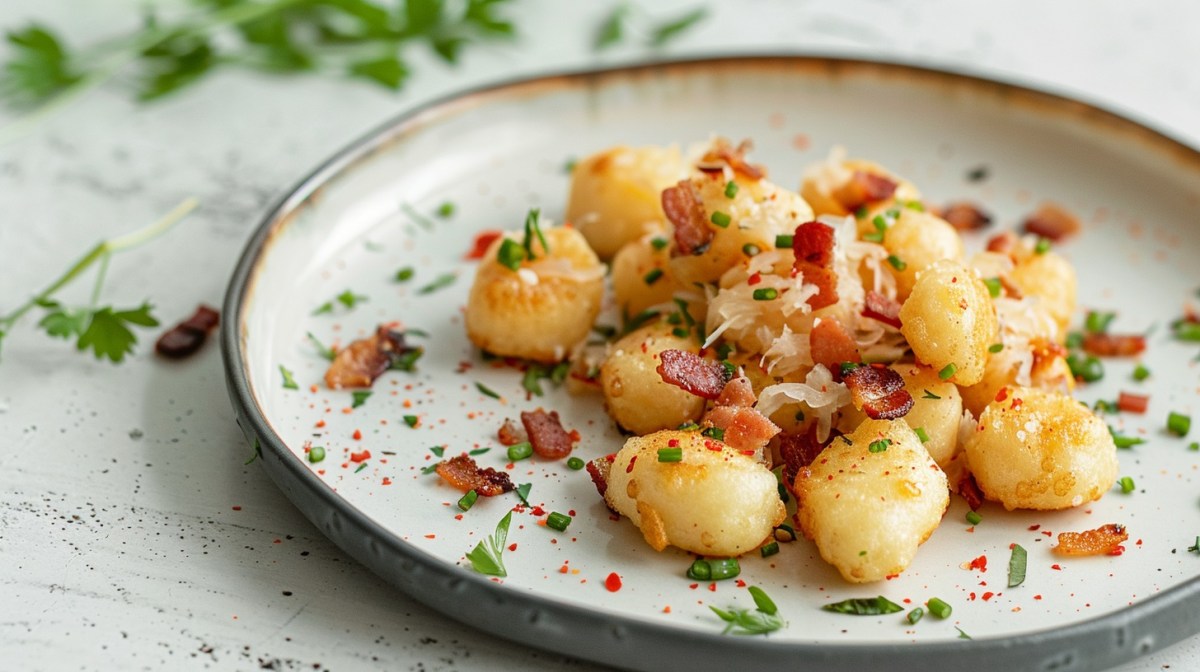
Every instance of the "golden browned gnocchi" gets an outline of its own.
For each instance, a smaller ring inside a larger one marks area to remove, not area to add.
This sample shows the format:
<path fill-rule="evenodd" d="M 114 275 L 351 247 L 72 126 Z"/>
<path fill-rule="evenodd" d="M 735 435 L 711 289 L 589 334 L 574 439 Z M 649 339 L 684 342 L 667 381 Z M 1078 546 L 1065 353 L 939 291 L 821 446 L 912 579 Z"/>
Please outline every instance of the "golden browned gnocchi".
<path fill-rule="evenodd" d="M 578 231 L 563 226 L 543 229 L 548 251 L 536 240 L 530 245 L 536 258 L 521 260 L 515 269 L 501 263 L 499 254 L 506 241 L 518 245 L 516 236 L 509 233 L 493 242 L 483 256 L 469 295 L 465 319 L 468 337 L 478 347 L 490 353 L 545 362 L 556 362 L 565 358 L 574 346 L 586 338 L 599 311 L 603 292 L 603 267 Z"/>
<path fill-rule="evenodd" d="M 826 447 L 809 467 L 800 470 L 793 487 L 798 499 L 798 521 L 805 535 L 814 541 L 822 558 L 834 566 L 848 582 L 861 583 L 876 581 L 901 573 L 910 564 L 918 548 L 935 530 L 949 503 L 948 481 L 912 429 L 902 421 L 866 420 L 851 434 L 835 440 Z"/>
<path fill-rule="evenodd" d="M 1105 424 L 1086 407 L 1065 394 L 1021 387 L 1006 388 L 986 407 L 965 447 L 968 467 L 984 495 L 1010 509 L 1054 510 L 1074 507 L 1100 498 L 1116 481 L 1118 470 L 1114 441 Z"/>
<path fill-rule="evenodd" d="M 613 294 L 617 305 L 625 314 L 635 315 L 653 306 L 670 302 L 676 293 L 689 289 L 676 280 L 670 269 L 667 240 L 662 234 L 651 234 L 625 245 L 612 260 L 612 276 Z"/>
<path fill-rule="evenodd" d="M 1056 321 L 1061 342 L 1066 336 L 1071 317 L 1076 307 L 1076 274 L 1070 263 L 1060 255 L 1052 251 L 1046 251 L 1041 253 L 1034 252 L 1020 257 L 1009 275 L 1009 279 L 1025 296 L 1036 297 L 1044 308 Z"/>
<path fill-rule="evenodd" d="M 567 220 L 580 230 L 593 250 L 603 259 L 609 259 L 627 244 L 649 232 L 665 229 L 665 220 L 660 203 L 662 190 L 686 175 L 686 166 L 678 149 L 674 147 L 632 147 L 619 146 L 595 154 L 581 161 L 574 167 L 566 215 Z"/>
<path fill-rule="evenodd" d="M 988 288 L 973 272 L 959 261 L 943 260 L 931 265 L 919 274 L 911 294 L 900 309 L 901 331 L 919 361 L 933 368 L 944 379 L 962 385 L 972 385 L 982 379 L 989 354 L 988 348 L 996 342 L 998 329 L 996 314 Z"/>
<path fill-rule="evenodd" d="M 665 383 L 656 370 L 660 363 L 660 352 L 670 349 L 698 352 L 699 346 L 694 338 L 682 338 L 672 334 L 670 324 L 658 323 L 635 331 L 615 342 L 600 371 L 600 381 L 608 413 L 622 428 L 640 435 L 663 429 L 674 428 L 688 421 L 698 420 L 705 407 L 705 400 L 678 387 Z"/>
<path fill-rule="evenodd" d="M 668 430 L 629 439 L 615 457 L 611 467 L 605 499 L 614 510 L 627 517 L 640 529 L 648 544 L 659 551 L 670 545 L 698 554 L 712 556 L 737 556 L 759 547 L 786 517 L 786 510 L 778 494 L 777 480 L 758 455 L 748 456 L 696 431 L 674 431 Z M 679 462 L 659 462 L 658 450 L 678 447 L 683 453 Z"/>
<path fill-rule="evenodd" d="M 897 298 L 902 301 L 908 297 L 916 281 L 917 274 L 935 262 L 943 259 L 962 260 L 964 255 L 963 244 L 956 230 L 944 220 L 930 213 L 905 207 L 899 209 L 897 218 L 885 230 L 882 243 L 891 256 L 892 262 L 888 267 L 896 278 Z"/>

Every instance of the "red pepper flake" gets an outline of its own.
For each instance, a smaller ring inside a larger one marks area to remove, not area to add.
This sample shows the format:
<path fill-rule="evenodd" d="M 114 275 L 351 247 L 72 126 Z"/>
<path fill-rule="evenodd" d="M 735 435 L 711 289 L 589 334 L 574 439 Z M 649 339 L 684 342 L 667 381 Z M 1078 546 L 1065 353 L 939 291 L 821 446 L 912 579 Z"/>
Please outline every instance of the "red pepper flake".
<path fill-rule="evenodd" d="M 534 506 L 529 512 L 536 517 L 546 516 L 545 510 L 539 506 Z"/>
<path fill-rule="evenodd" d="M 628 465 L 627 464 L 626 472 L 631 473 L 634 468 L 637 457 L 636 455 L 632 456 Z"/>
<path fill-rule="evenodd" d="M 386 486 L 388 486 L 392 484 L 392 480 L 388 477 L 383 477 L 381 484 L 381 485 Z"/>
<path fill-rule="evenodd" d="M 1053 533 L 1051 531 L 1045 530 L 1040 533 L 1047 537 L 1051 537 Z"/>
<path fill-rule="evenodd" d="M 457 514 L 454 516 L 455 520 L 460 520 L 460 522 L 463 518 L 463 514 Z"/>
<path fill-rule="evenodd" d="M 482 258 L 490 246 L 502 235 L 502 231 L 489 229 L 481 232 L 476 235 L 472 247 L 466 254 L 464 258 L 468 260 L 477 260 Z"/>
<path fill-rule="evenodd" d="M 982 572 L 986 572 L 987 568 L 987 559 L 986 555 L 981 555 L 971 561 L 969 565 L 970 569 L 976 570 L 976 569 Z"/>
<path fill-rule="evenodd" d="M 370 450 L 365 449 L 360 452 L 350 454 L 350 458 L 351 462 L 358 463 L 364 462 L 366 460 L 370 459 L 371 455 Z"/>
<path fill-rule="evenodd" d="M 679 441 L 676 439 L 670 439 L 668 442 L 668 447 L 672 447 L 672 448 L 680 446 L 679 445 Z"/>
<path fill-rule="evenodd" d="M 1039 601 L 1043 599 L 1043 597 L 1041 594 L 1037 594 L 1035 595 L 1034 595 L 1033 599 Z"/>
<path fill-rule="evenodd" d="M 353 440 L 360 440 L 362 439 L 362 435 L 361 430 L 357 429 L 356 429 L 352 435 Z"/>
<path fill-rule="evenodd" d="M 239 505 L 236 505 L 231 507 L 233 511 L 241 511 L 242 509 L 243 508 Z"/>
<path fill-rule="evenodd" d="M 750 276 L 747 280 L 747 285 L 751 286 L 756 285 L 760 283 L 762 279 L 761 273 L 757 272 Z"/>
<path fill-rule="evenodd" d="M 1003 402 L 1007 399 L 1008 391 L 1008 387 L 1002 387 L 997 393 L 994 399 L 997 403 Z"/>
<path fill-rule="evenodd" d="M 746 587 L 747 585 L 745 581 L 741 579 L 737 579 L 736 583 L 737 587 L 742 588 Z"/>
<path fill-rule="evenodd" d="M 612 572 L 605 578 L 605 588 L 611 592 L 616 592 L 620 590 L 622 586 L 621 577 L 616 573 Z"/>
<path fill-rule="evenodd" d="M 1036 531 L 1042 526 L 1039 524 L 1033 524 L 1035 525 L 1030 525 L 1027 529 L 1030 531 Z"/>
<path fill-rule="evenodd" d="M 559 573 L 566 574 L 569 572 L 569 568 L 567 564 L 563 564 L 559 569 Z"/>
<path fill-rule="evenodd" d="M 1126 549 L 1123 545 L 1118 545 L 1108 552 L 1107 555 L 1114 556 L 1118 556 L 1123 555 Z"/>
<path fill-rule="evenodd" d="M 969 601 L 974 601 L 978 598 L 977 597 L 975 592 L 970 592 L 968 597 Z"/>
<path fill-rule="evenodd" d="M 717 585 L 714 581 L 712 584 L 711 582 L 708 588 L 711 592 L 716 592 L 717 586 Z"/>
<path fill-rule="evenodd" d="M 989 600 L 996 595 L 993 592 L 989 591 L 985 592 L 981 595 L 981 599 L 985 602 Z"/>
<path fill-rule="evenodd" d="M 508 546 L 508 550 L 511 551 L 516 551 L 517 547 L 517 543 L 513 543 Z"/>
<path fill-rule="evenodd" d="M 668 605 L 663 607 L 662 613 L 666 614 L 670 614 L 671 612 L 671 607 Z"/>
<path fill-rule="evenodd" d="M 691 589 L 694 590 L 698 588 L 698 583 L 693 583 L 689 585 L 690 590 Z"/>
<path fill-rule="evenodd" d="M 1062 570 L 1061 566 L 1057 563 L 1056 563 L 1050 566 L 1052 570 L 1060 571 Z"/>
<path fill-rule="evenodd" d="M 712 451 L 721 451 L 723 448 L 723 444 L 719 442 L 709 439 L 705 439 L 705 447 Z"/>
<path fill-rule="evenodd" d="M 318 428 L 324 428 L 326 425 L 326 420 L 322 419 L 315 423 L 315 427 Z"/>

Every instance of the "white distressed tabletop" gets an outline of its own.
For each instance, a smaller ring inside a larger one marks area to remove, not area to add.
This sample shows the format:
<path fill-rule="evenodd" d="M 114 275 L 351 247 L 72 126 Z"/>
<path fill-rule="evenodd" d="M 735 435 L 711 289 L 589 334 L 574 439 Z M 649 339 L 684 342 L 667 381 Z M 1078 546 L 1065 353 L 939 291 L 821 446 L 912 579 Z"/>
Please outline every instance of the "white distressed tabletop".
<path fill-rule="evenodd" d="M 415 603 L 345 556 L 300 515 L 255 464 L 243 465 L 250 452 L 235 425 L 215 342 L 185 363 L 167 363 L 151 356 L 145 343 L 122 366 L 100 363 L 38 333 L 28 321 L 7 339 L 0 368 L 0 667 L 4 669 L 392 669 L 457 670 L 598 668 L 486 636 Z M 201 302 L 219 306 L 236 257 L 268 204 L 325 157 L 372 127 L 413 105 L 470 85 L 549 70 L 636 61 L 654 54 L 634 42 L 597 55 L 590 48 L 593 31 L 613 4 L 520 0 L 510 10 L 522 34 L 516 43 L 470 49 L 455 69 L 414 48 L 414 76 L 400 94 L 333 77 L 268 78 L 231 70 L 156 104 L 134 104 L 127 83 L 113 82 L 36 127 L 24 139 L 0 148 L 0 309 L 10 308 L 44 286 L 95 241 L 148 224 L 188 195 L 200 198 L 202 209 L 163 239 L 113 260 L 104 296 L 121 303 L 153 302 L 167 323 L 184 318 Z M 1186 0 L 1138 3 L 1092 0 L 899 3 L 863 0 L 750 0 L 710 4 L 710 18 L 667 48 L 664 55 L 790 51 L 902 60 L 996 76 L 1077 96 L 1132 116 L 1200 146 L 1200 4 Z M 140 20 L 136 0 L 4 0 L 0 5 L 0 29 L 12 30 L 35 18 L 61 30 L 76 45 L 129 30 Z M 1118 669 L 1127 672 L 1200 667 L 1200 636 Z M 704 0 L 637 3 L 652 17 L 674 17 Z"/>

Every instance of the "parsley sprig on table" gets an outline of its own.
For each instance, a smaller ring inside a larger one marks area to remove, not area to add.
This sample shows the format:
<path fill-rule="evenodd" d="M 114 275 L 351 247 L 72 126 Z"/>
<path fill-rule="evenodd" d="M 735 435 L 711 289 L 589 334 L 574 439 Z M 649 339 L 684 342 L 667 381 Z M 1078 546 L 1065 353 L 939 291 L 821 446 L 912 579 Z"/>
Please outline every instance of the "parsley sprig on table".
<path fill-rule="evenodd" d="M 133 329 L 155 327 L 160 323 L 152 314 L 152 307 L 147 301 L 134 308 L 117 309 L 109 305 L 98 305 L 110 258 L 115 253 L 135 248 L 162 234 L 192 211 L 199 203 L 190 197 L 154 224 L 128 234 L 100 242 L 44 290 L 6 314 L 0 315 L 0 347 L 5 337 L 26 313 L 35 308 L 41 308 L 45 313 L 37 325 L 50 336 L 67 340 L 75 338 L 78 351 L 91 350 L 97 359 L 107 358 L 115 363 L 120 363 L 138 341 Z M 57 292 L 98 262 L 99 266 L 89 304 L 84 307 L 68 307 L 54 298 Z"/>
<path fill-rule="evenodd" d="M 8 129 L 0 129 L 0 140 L 15 136 L 30 122 L 118 75 L 131 75 L 138 99 L 156 99 L 197 82 L 212 71 L 229 66 L 246 67 L 273 73 L 339 72 L 348 77 L 365 79 L 394 90 L 402 87 L 411 72 L 403 48 L 410 44 L 424 44 L 444 61 L 455 64 L 464 48 L 473 42 L 512 37 L 515 27 L 498 12 L 513 0 L 467 0 L 455 4 L 444 0 L 193 0 L 187 13 L 164 18 L 149 8 L 141 29 L 85 48 L 71 48 L 49 27 L 34 23 L 8 33 L 9 55 L 0 78 L 0 98 L 18 106 L 37 108 L 35 113 Z"/>

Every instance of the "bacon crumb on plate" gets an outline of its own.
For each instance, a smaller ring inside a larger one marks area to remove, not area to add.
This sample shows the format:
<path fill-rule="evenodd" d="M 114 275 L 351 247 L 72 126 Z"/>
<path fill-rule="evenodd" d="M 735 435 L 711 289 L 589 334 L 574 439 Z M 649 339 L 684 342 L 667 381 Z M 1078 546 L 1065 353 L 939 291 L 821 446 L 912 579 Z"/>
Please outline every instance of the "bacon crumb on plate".
<path fill-rule="evenodd" d="M 456 457 L 440 462 L 436 468 L 437 474 L 452 486 L 461 491 L 466 492 L 473 490 L 480 496 L 489 497 L 512 491 L 514 486 L 509 476 L 490 467 L 480 468 L 473 458 L 464 453 Z"/>
<path fill-rule="evenodd" d="M 540 457 L 546 459 L 559 459 L 567 456 L 572 452 L 573 444 L 571 435 L 563 428 L 557 411 L 546 412 L 541 407 L 534 411 L 521 413 L 521 421 L 528 436 L 534 452 Z"/>
<path fill-rule="evenodd" d="M 192 316 L 178 324 L 161 335 L 155 345 L 156 352 L 160 355 L 173 359 L 180 359 L 185 358 L 197 352 L 204 343 L 211 332 L 219 323 L 219 314 L 216 310 L 201 304 Z"/>
<path fill-rule="evenodd" d="M 1126 357 L 1138 355 L 1146 349 L 1146 340 L 1144 336 L 1135 334 L 1114 334 L 1093 332 L 1085 335 L 1081 347 L 1090 354 L 1101 357 Z"/>
<path fill-rule="evenodd" d="M 357 340 L 338 352 L 325 375 L 326 385 L 332 389 L 357 388 L 369 387 L 401 357 L 418 349 L 407 345 L 404 332 L 393 329 L 391 325 L 380 325 L 372 336 Z"/>
<path fill-rule="evenodd" d="M 987 227 L 993 222 L 991 216 L 975 205 L 968 202 L 955 202 L 948 205 L 940 211 L 939 215 L 958 231 L 972 231 Z"/>
<path fill-rule="evenodd" d="M 1080 228 L 1080 223 L 1077 217 L 1062 207 L 1052 203 L 1044 203 L 1023 222 L 1023 229 L 1027 232 L 1057 242 L 1078 232 Z"/>
<path fill-rule="evenodd" d="M 1100 527 L 1082 532 L 1064 532 L 1058 534 L 1058 544 L 1052 548 L 1053 552 L 1062 555 L 1081 556 L 1118 554 L 1122 543 L 1126 541 L 1129 536 L 1125 526 L 1118 524 L 1107 524 Z"/>
<path fill-rule="evenodd" d="M 834 190 L 833 196 L 847 211 L 853 211 L 865 204 L 882 201 L 892 197 L 898 186 L 896 182 L 884 176 L 861 170 L 856 170 L 846 182 Z"/>

